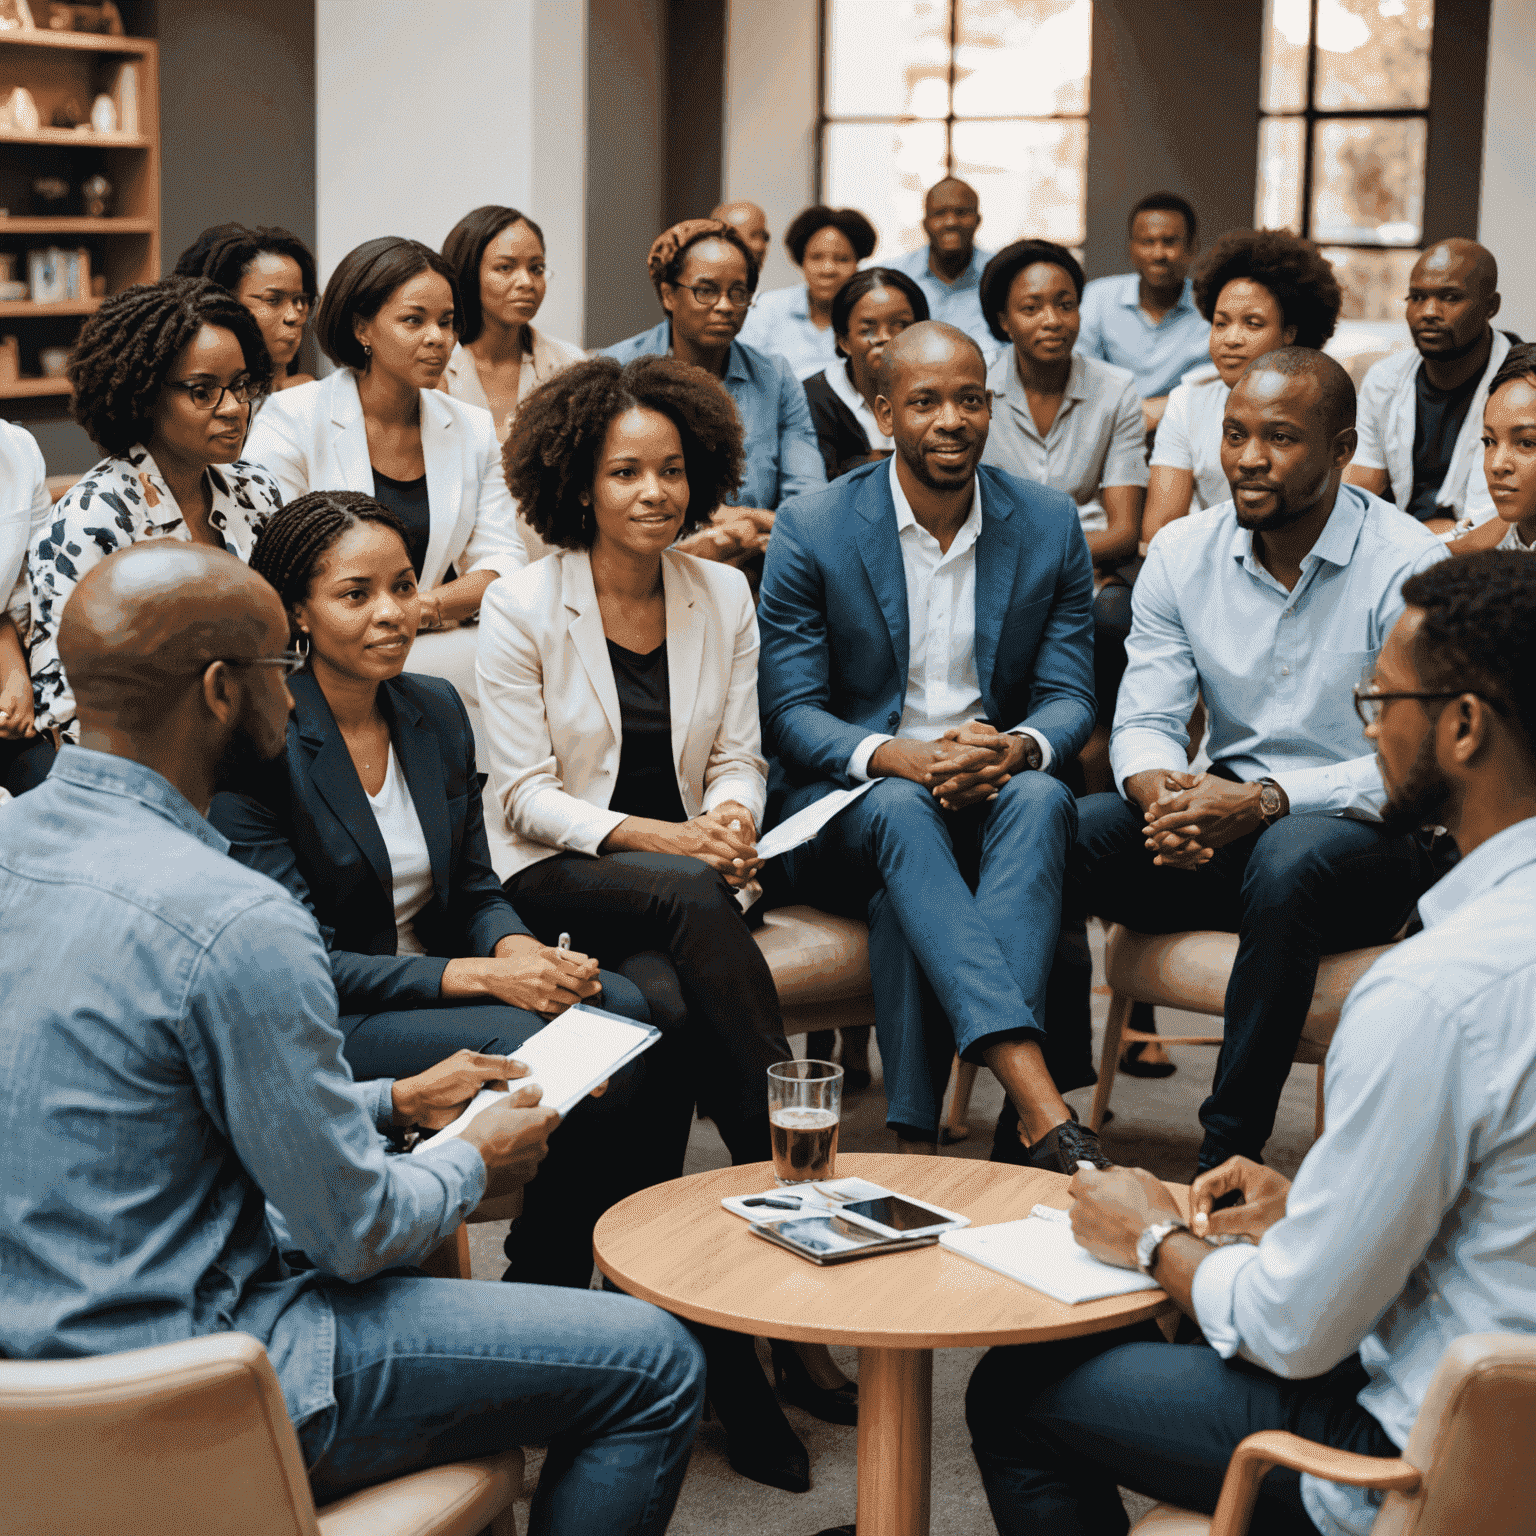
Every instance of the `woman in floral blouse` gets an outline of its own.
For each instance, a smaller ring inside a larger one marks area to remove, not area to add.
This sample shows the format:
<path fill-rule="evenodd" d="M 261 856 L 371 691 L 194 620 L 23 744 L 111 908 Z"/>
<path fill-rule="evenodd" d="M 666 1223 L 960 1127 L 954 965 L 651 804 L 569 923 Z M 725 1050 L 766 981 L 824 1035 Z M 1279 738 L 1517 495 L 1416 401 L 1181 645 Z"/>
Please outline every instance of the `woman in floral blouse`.
<path fill-rule="evenodd" d="M 75 418 L 107 455 L 68 492 L 34 533 L 28 559 L 31 588 L 29 655 L 37 728 L 73 736 L 74 702 L 58 656 L 56 631 L 66 602 L 83 573 L 115 550 L 147 538 L 168 537 L 224 548 L 246 561 L 263 522 L 281 505 L 281 496 L 267 471 L 241 459 L 252 404 L 270 385 L 272 364 L 256 322 L 239 300 L 206 279 L 172 278 L 135 286 L 107 300 L 81 330 L 69 364 Z"/>

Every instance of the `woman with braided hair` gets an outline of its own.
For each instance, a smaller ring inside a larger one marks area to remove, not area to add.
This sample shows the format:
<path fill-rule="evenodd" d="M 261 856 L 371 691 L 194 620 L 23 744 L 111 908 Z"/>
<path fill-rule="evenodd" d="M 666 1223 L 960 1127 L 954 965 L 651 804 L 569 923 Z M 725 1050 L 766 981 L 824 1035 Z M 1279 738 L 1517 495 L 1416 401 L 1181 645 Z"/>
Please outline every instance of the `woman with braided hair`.
<path fill-rule="evenodd" d="M 28 561 L 31 582 L 29 666 L 33 683 L 35 727 L 73 739 L 74 702 L 56 650 L 57 628 L 65 603 L 85 571 L 119 548 L 148 538 L 168 537 L 212 545 L 248 559 L 258 531 L 283 499 L 270 475 L 241 456 L 253 402 L 267 390 L 273 363 L 250 312 L 226 290 L 204 279 L 175 277 L 130 287 L 107 300 L 82 328 L 68 364 L 74 417 L 107 456 L 86 473 L 34 529 Z"/>
<path fill-rule="evenodd" d="M 204 277 L 230 291 L 254 315 L 274 364 L 273 392 L 312 381 L 312 375 L 297 371 L 296 360 L 318 288 L 314 257 L 299 237 L 279 227 L 248 228 L 238 223 L 228 223 L 207 228 L 176 262 L 174 275 Z"/>
<path fill-rule="evenodd" d="M 295 703 L 284 755 L 267 763 L 241 763 L 215 798 L 208 817 L 231 842 L 231 856 L 279 881 L 313 912 L 330 951 L 346 1057 L 358 1081 L 415 1077 L 459 1051 L 508 1056 L 553 1016 L 582 999 L 643 1021 L 647 1010 L 637 989 L 585 957 L 539 944 L 501 890 L 487 851 L 472 735 L 463 703 L 446 681 L 403 672 L 415 635 L 419 596 L 402 526 L 375 498 L 347 491 L 309 494 L 279 511 L 261 533 L 250 563 L 277 590 L 289 615 L 293 642 L 310 660 L 288 683 Z M 591 1280 L 591 1228 L 605 1207 L 630 1192 L 626 1146 L 637 1132 L 626 1120 L 638 1069 L 618 1076 L 601 1102 L 580 1104 L 559 1133 L 508 1240 L 509 1280 L 586 1287 Z"/>

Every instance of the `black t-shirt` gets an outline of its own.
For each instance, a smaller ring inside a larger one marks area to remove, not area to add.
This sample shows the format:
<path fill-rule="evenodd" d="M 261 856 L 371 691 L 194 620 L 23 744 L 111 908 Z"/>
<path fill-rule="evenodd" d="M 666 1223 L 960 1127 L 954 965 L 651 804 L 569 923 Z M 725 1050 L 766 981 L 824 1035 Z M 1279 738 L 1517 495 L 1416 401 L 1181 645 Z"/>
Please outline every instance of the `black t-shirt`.
<path fill-rule="evenodd" d="M 1442 392 L 1430 385 L 1422 363 L 1415 378 L 1416 408 L 1413 465 L 1414 483 L 1409 505 L 1405 510 L 1420 521 L 1449 515 L 1437 506 L 1437 497 L 1446 475 L 1473 396 L 1481 379 L 1481 373 L 1476 373 L 1455 389 Z"/>
<path fill-rule="evenodd" d="M 665 641 L 648 655 L 639 655 L 609 640 L 607 644 L 620 706 L 622 736 L 619 775 L 609 806 L 615 812 L 674 823 L 689 819 L 680 797 L 672 752 L 672 727 L 667 649 Z"/>
<path fill-rule="evenodd" d="M 393 479 L 374 469 L 374 498 L 400 520 L 406 531 L 408 552 L 418 580 L 422 573 L 430 535 L 430 513 L 427 483 L 425 475 L 408 482 Z"/>

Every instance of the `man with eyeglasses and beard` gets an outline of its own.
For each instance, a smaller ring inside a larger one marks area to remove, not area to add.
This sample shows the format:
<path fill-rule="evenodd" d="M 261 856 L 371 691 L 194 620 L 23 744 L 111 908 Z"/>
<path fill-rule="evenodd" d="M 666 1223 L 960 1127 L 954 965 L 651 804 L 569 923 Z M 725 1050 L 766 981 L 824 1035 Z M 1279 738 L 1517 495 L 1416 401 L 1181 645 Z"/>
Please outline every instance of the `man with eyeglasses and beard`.
<path fill-rule="evenodd" d="M 1149 1272 L 1205 1334 L 1199 1343 L 1165 1343 L 1152 1324 L 1086 1340 L 992 1351 L 973 1375 L 966 1410 L 998 1531 L 1046 1536 L 1126 1530 L 1116 1485 L 1210 1514 L 1232 1451 L 1251 1432 L 1281 1428 L 1337 1449 L 1391 1459 L 1404 1448 L 1442 1354 L 1468 1334 L 1536 1332 L 1536 1209 L 1528 1196 L 1536 1157 L 1536 651 L 1536 561 L 1498 550 L 1435 566 L 1403 584 L 1405 606 L 1356 702 L 1388 793 L 1382 820 L 1388 832 L 1441 824 L 1459 846 L 1461 863 L 1418 901 L 1425 929 L 1382 956 L 1351 992 L 1326 1061 L 1326 1129 L 1291 1182 L 1241 1156 L 1199 1178 L 1191 1191 L 1192 1233 L 1163 1186 L 1142 1170 L 1079 1173 L 1071 1185 L 1075 1238 L 1101 1261 Z M 1281 1467 L 1261 1483 L 1251 1531 L 1367 1536 L 1382 1496 Z M 1530 1515 L 1491 1488 L 1474 1493 L 1486 1528 L 1523 1529 Z M 1213 1249 L 1211 1237 L 1251 1240 Z"/>
<path fill-rule="evenodd" d="M 1117 792 L 1084 798 L 1064 893 L 1064 927 L 1073 930 L 1091 913 L 1142 932 L 1237 931 L 1239 944 L 1225 999 L 1225 1029 L 1211 1093 L 1201 1107 L 1200 1172 L 1236 1156 L 1260 1157 L 1311 1001 L 1320 956 L 1387 942 L 1401 928 L 1436 872 L 1427 838 L 1388 828 L 1379 819 L 1385 791 L 1373 756 L 1363 754 L 1349 692 L 1371 666 L 1402 610 L 1403 579 L 1446 557 L 1434 536 L 1375 496 L 1340 481 L 1355 444 L 1353 386 L 1339 364 L 1314 349 L 1287 347 L 1254 360 L 1231 391 L 1223 423 L 1222 461 L 1234 498 L 1163 529 L 1153 541 L 1133 598 L 1133 621 L 1109 751 Z M 1209 771 L 1191 773 L 1186 729 L 1198 696 L 1207 710 Z M 1079 964 L 1072 987 L 1060 978 L 1054 993 L 1086 1012 L 1090 972 Z M 1064 944 L 1058 952 L 1058 973 L 1076 951 Z"/>
<path fill-rule="evenodd" d="M 224 767 L 280 753 L 290 710 L 288 621 L 277 593 L 229 552 L 160 538 L 112 554 L 83 575 L 63 611 L 57 642 L 76 703 L 80 742 L 61 749 L 48 779 L 0 816 L 0 912 L 5 913 L 4 1007 L 0 1009 L 0 1117 L 8 1148 L 0 1199 L 0 1357 L 42 1359 L 113 1353 L 237 1330 L 260 1340 L 274 1365 L 318 1504 L 423 1468 L 546 1440 L 551 1445 L 530 1518 L 535 1531 L 663 1532 L 680 1486 L 703 1393 L 703 1356 L 681 1324 L 632 1298 L 562 1288 L 431 1280 L 409 1269 L 449 1235 L 486 1193 L 501 1194 L 532 1179 L 559 1118 L 528 1087 L 479 1114 L 460 1136 L 415 1157 L 386 1157 L 380 1131 L 409 1122 L 442 1127 L 484 1086 L 523 1074 L 512 1059 L 462 1052 L 417 1078 L 355 1084 L 344 1060 L 329 959 L 313 916 L 280 885 L 227 857 L 228 843 L 204 818 Z M 268 1220 L 269 1201 L 314 1267 L 294 1267 Z"/>

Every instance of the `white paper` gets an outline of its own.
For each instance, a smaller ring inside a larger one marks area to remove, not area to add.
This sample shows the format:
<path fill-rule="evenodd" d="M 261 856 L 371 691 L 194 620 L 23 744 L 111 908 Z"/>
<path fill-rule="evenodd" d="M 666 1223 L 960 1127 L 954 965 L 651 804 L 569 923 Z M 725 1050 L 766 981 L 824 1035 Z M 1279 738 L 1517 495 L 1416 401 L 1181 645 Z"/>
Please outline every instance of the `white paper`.
<path fill-rule="evenodd" d="M 798 812 L 758 840 L 757 856 L 765 860 L 792 850 L 812 840 L 827 823 L 875 785 L 879 780 L 870 780 L 851 789 L 834 791 Z"/>
<path fill-rule="evenodd" d="M 526 1077 L 510 1080 L 509 1092 L 482 1090 L 455 1121 L 415 1147 L 418 1154 L 446 1138 L 459 1136 L 472 1119 L 484 1109 L 535 1083 L 543 1089 L 540 1107 L 553 1108 L 563 1117 L 594 1089 L 655 1042 L 660 1031 L 599 1009 L 577 1004 L 539 1031 L 511 1054 L 530 1069 Z"/>
<path fill-rule="evenodd" d="M 1064 1303 L 1070 1304 L 1158 1288 L 1155 1281 L 1137 1271 L 1102 1263 L 1077 1244 L 1072 1232 L 1067 1212 L 1037 1205 L 1029 1218 L 940 1234 L 940 1245 Z"/>

